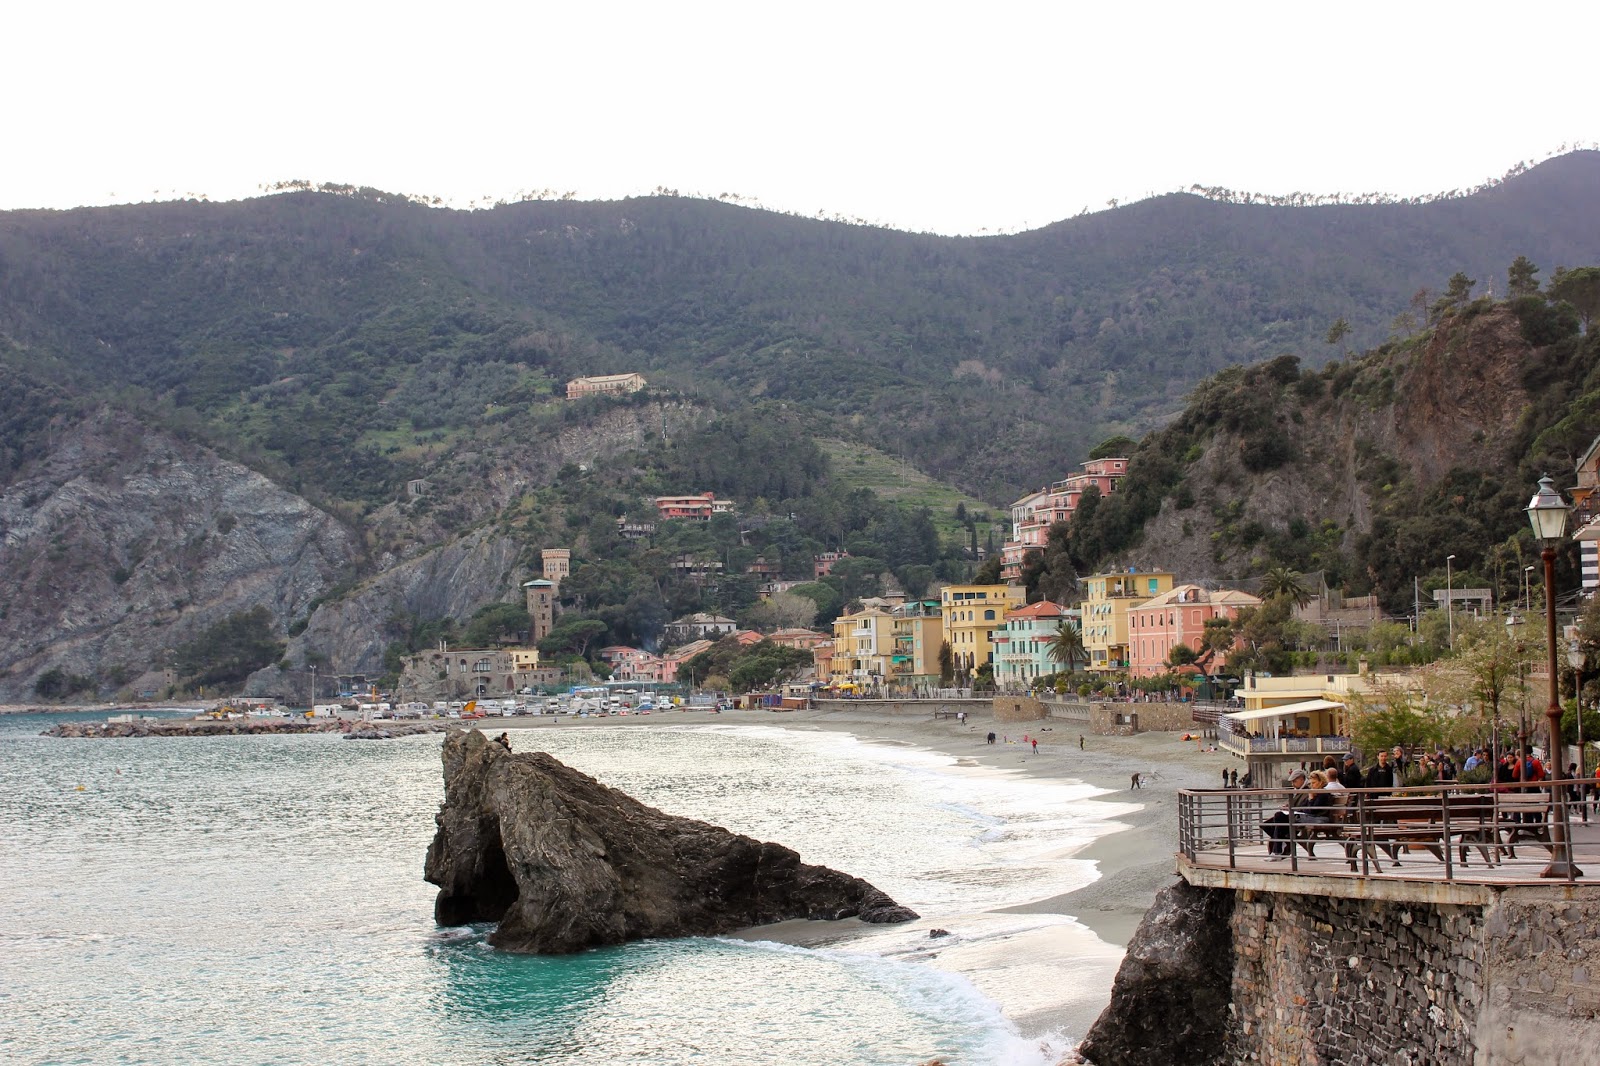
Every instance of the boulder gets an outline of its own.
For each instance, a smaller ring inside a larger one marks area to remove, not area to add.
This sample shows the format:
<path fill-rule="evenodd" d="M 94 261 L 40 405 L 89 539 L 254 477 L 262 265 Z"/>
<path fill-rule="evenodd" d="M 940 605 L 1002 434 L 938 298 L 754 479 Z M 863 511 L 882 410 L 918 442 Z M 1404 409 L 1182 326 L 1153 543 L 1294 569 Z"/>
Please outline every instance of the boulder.
<path fill-rule="evenodd" d="M 827 868 L 803 864 L 794 851 L 695 820 L 664 814 L 567 766 L 544 752 L 515 754 L 476 731 L 447 735 L 443 747 L 445 800 L 436 818 L 437 832 L 427 854 L 425 879 L 439 887 L 434 916 L 441 925 L 498 921 L 489 943 L 507 950 L 531 953 L 565 953 L 645 938 L 713 935 L 790 919 L 856 919 L 877 923 L 908 921 L 918 916 L 863 880 Z"/>
<path fill-rule="evenodd" d="M 1233 954 L 1230 926 L 1234 892 L 1194 887 L 1181 880 L 1159 892 L 1130 942 L 1114 982 L 1110 1001 L 1077 1049 L 1080 1059 L 1102 1066 L 1204 1066 L 1229 1060 Z"/>

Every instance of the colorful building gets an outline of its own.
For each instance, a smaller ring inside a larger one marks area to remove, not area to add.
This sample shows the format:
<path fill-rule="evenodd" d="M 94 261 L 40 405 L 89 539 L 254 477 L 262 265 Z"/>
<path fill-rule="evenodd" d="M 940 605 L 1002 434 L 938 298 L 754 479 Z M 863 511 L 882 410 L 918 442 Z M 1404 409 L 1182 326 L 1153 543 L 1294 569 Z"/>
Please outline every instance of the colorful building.
<path fill-rule="evenodd" d="M 1011 506 L 1011 531 L 1002 548 L 1002 577 L 1008 581 L 1020 580 L 1022 561 L 1029 550 L 1044 551 L 1050 525 L 1068 520 L 1079 505 L 1084 491 L 1093 484 L 1102 496 L 1111 494 L 1127 470 L 1128 459 L 1121 456 L 1090 460 L 1083 464 L 1083 471 L 1019 499 Z"/>
<path fill-rule="evenodd" d="M 1083 641 L 1089 656 L 1088 669 L 1093 672 L 1116 672 L 1129 670 L 1128 627 L 1130 610 L 1172 589 L 1174 575 L 1168 572 L 1141 572 L 1130 569 L 1092 575 L 1084 580 L 1086 595 L 1081 607 L 1083 614 Z"/>
<path fill-rule="evenodd" d="M 852 614 L 842 615 L 833 622 L 834 646 L 830 675 L 834 687 L 862 689 L 881 687 L 890 678 L 893 652 L 893 615 L 881 609 L 867 609 Z"/>
<path fill-rule="evenodd" d="M 995 682 L 1003 689 L 1028 689 L 1039 678 L 1067 670 L 1067 665 L 1056 661 L 1052 654 L 1053 640 L 1062 622 L 1068 622 L 1081 627 L 1081 611 L 1068 609 L 1048 601 L 1041 601 L 1018 608 L 1007 613 L 1002 631 L 996 635 Z"/>
<path fill-rule="evenodd" d="M 1023 605 L 1026 593 L 1020 586 L 1000 584 L 996 585 L 950 585 L 941 590 L 940 599 L 944 638 L 950 645 L 958 684 L 968 684 L 981 665 L 994 662 L 994 636 L 1004 628 L 1006 613 Z"/>
<path fill-rule="evenodd" d="M 893 645 L 890 669 L 891 682 L 897 687 L 924 687 L 938 685 L 940 678 L 939 651 L 944 641 L 943 618 L 938 600 L 918 600 L 904 603 L 893 608 Z"/>
<path fill-rule="evenodd" d="M 708 521 L 715 513 L 730 513 L 735 509 L 732 501 L 715 498 L 713 493 L 655 497 L 654 503 L 662 520 L 677 520 Z"/>
<path fill-rule="evenodd" d="M 1242 608 L 1260 606 L 1259 597 L 1233 589 L 1208 590 L 1196 585 L 1186 583 L 1130 609 L 1128 616 L 1128 642 L 1129 674 L 1133 677 L 1151 677 L 1167 672 L 1169 656 L 1173 648 L 1182 644 L 1198 654 L 1204 649 L 1205 624 L 1213 618 L 1235 618 Z"/>

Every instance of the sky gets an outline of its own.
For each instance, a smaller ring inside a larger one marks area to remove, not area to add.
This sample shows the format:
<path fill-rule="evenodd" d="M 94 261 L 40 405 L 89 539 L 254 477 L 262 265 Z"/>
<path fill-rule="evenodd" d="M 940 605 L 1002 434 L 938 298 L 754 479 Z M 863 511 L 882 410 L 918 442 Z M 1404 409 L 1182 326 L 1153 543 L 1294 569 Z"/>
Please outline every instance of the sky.
<path fill-rule="evenodd" d="M 439 197 L 460 208 L 548 189 L 603 200 L 667 189 L 709 197 L 729 193 L 774 209 L 950 234 L 1016 231 L 1197 183 L 1267 193 L 1380 191 L 1406 196 L 1469 187 L 1566 146 L 1600 141 L 1589 63 L 1600 26 L 1600 3 L 1555 0 L 1525 9 L 1469 2 L 1219 3 L 742 2 L 390 3 L 284 0 L 270 4 L 57 2 L 7 5 L 0 15 L 0 100 L 0 209 L 252 196 L 278 180 L 336 182 Z"/>

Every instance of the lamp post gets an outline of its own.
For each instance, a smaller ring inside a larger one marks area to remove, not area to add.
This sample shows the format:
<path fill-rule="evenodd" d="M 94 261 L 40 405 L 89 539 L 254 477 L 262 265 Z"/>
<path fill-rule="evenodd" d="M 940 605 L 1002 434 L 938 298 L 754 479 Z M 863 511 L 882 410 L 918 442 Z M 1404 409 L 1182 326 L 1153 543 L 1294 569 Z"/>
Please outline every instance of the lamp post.
<path fill-rule="evenodd" d="M 1556 645 L 1554 578 L 1555 544 L 1563 537 L 1570 508 L 1549 477 L 1540 478 L 1537 494 L 1532 497 L 1526 510 L 1534 535 L 1542 544 L 1541 558 L 1544 567 L 1546 628 L 1549 679 L 1547 714 L 1550 741 L 1551 815 L 1551 860 L 1539 876 L 1543 878 L 1571 879 L 1583 875 L 1572 861 L 1566 825 L 1565 789 L 1561 782 L 1563 775 L 1562 759 L 1559 754 L 1561 708 L 1559 702 Z"/>
<path fill-rule="evenodd" d="M 1447 611 L 1448 645 L 1453 651 L 1453 602 L 1452 565 L 1455 554 L 1447 555 Z"/>
<path fill-rule="evenodd" d="M 1586 761 L 1584 757 L 1583 723 L 1582 712 L 1582 669 L 1585 663 L 1585 653 L 1576 639 L 1568 643 L 1567 659 L 1575 674 L 1575 709 L 1577 721 L 1577 732 L 1579 757 L 1578 764 L 1578 776 L 1580 780 L 1587 777 Z"/>

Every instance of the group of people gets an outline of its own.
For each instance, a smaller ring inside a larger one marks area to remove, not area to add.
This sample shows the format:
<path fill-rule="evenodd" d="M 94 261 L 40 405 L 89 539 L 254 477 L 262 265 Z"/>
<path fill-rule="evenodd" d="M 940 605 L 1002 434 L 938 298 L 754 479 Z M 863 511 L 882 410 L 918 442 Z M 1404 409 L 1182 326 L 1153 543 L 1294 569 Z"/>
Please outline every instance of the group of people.
<path fill-rule="evenodd" d="M 1304 765 L 1291 771 L 1286 785 L 1292 790 L 1287 803 L 1262 825 L 1268 840 L 1269 859 L 1287 859 L 1293 847 L 1292 830 L 1295 825 L 1327 823 L 1334 821 L 1345 797 L 1337 795 L 1343 789 L 1394 790 L 1407 784 L 1456 782 L 1460 773 L 1469 773 L 1480 767 L 1492 767 L 1492 780 L 1497 788 L 1512 789 L 1544 781 L 1550 774 L 1530 746 L 1502 754 L 1496 761 L 1484 747 L 1471 752 L 1458 769 L 1454 755 L 1443 750 L 1412 757 L 1398 744 L 1391 750 L 1379 751 L 1374 764 L 1362 770 L 1354 753 L 1325 756 L 1321 767 L 1314 769 Z M 1573 762 L 1566 775 L 1574 783 L 1566 787 L 1567 797 L 1587 823 L 1590 804 L 1600 805 L 1600 766 L 1591 779 Z M 1239 787 L 1229 771 L 1224 771 L 1224 787 Z"/>

